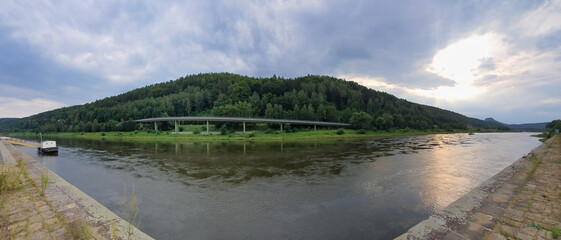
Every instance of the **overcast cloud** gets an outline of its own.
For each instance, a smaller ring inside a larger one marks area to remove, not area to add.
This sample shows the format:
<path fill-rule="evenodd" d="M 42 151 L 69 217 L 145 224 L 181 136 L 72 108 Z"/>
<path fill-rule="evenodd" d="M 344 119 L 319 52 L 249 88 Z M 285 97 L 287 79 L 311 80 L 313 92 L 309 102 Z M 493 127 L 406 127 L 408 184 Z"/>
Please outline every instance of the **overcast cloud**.
<path fill-rule="evenodd" d="M 561 118 L 561 1 L 373 1 L 71 1 L 8 1 L 0 9 L 0 117 L 21 117 L 60 107 L 86 103 L 147 85 L 203 72 L 229 72 L 259 77 L 273 76 L 296 77 L 309 74 L 328 75 L 345 78 L 408 100 L 440 107 L 478 118 L 492 117 L 506 123 L 540 122 Z"/>

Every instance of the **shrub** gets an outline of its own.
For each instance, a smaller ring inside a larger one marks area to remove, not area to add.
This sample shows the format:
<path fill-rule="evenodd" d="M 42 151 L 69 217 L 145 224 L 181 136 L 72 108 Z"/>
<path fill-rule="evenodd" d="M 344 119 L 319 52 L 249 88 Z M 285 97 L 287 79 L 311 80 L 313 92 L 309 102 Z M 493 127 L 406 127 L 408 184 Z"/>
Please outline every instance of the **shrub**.
<path fill-rule="evenodd" d="M 255 132 L 253 132 L 249 134 L 248 137 L 248 138 L 252 138 L 255 137 Z"/>
<path fill-rule="evenodd" d="M 265 130 L 264 133 L 267 134 L 274 134 L 275 132 L 275 130 L 268 128 L 270 129 Z"/>
<path fill-rule="evenodd" d="M 364 129 L 359 129 L 359 131 L 358 129 L 356 133 L 359 134 L 366 134 L 366 130 Z"/>
<path fill-rule="evenodd" d="M 341 128 L 337 130 L 336 133 L 338 135 L 342 135 L 346 132 L 343 131 L 345 130 Z"/>
<path fill-rule="evenodd" d="M 291 133 L 292 131 L 290 123 L 286 123 L 284 126 L 284 131 L 287 133 Z"/>
<path fill-rule="evenodd" d="M 195 130 L 194 129 L 193 134 L 196 134 L 194 135 L 200 134 L 200 131 L 199 130 Z"/>
<path fill-rule="evenodd" d="M 220 135 L 227 135 L 228 131 L 228 130 L 225 124 L 221 126 L 220 129 Z"/>

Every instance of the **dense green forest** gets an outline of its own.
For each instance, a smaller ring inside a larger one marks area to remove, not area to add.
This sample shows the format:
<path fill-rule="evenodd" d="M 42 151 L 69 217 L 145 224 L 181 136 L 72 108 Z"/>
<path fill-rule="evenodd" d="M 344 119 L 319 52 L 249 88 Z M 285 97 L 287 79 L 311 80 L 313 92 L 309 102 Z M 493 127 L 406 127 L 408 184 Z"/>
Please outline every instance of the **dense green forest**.
<path fill-rule="evenodd" d="M 171 116 L 209 116 L 256 117 L 323 121 L 351 123 L 357 129 L 386 130 L 408 128 L 422 130 L 438 128 L 443 129 L 464 129 L 470 126 L 480 128 L 493 127 L 493 124 L 434 107 L 409 102 L 389 94 L 364 87 L 354 82 L 327 76 L 308 76 L 291 79 L 279 78 L 275 76 L 268 78 L 256 78 L 227 73 L 207 73 L 187 76 L 171 81 L 139 88 L 117 96 L 110 97 L 87 104 L 63 108 L 42 113 L 25 118 L 7 121 L 0 125 L 0 131 L 11 132 L 33 131 L 38 132 L 86 132 L 127 131 L 138 130 L 140 125 L 134 123 L 136 119 Z"/>
<path fill-rule="evenodd" d="M 546 125 L 547 130 L 543 133 L 543 135 L 544 139 L 548 139 L 554 136 L 558 132 L 555 132 L 561 130 L 561 119 L 557 120 L 554 120 Z"/>

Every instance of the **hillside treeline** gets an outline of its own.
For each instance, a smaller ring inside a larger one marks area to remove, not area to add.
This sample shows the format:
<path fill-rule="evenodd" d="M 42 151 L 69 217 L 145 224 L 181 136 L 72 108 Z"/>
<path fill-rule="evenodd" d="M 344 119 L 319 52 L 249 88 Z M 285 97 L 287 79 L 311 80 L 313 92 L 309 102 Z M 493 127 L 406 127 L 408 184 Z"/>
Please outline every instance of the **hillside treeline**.
<path fill-rule="evenodd" d="M 308 120 L 351 123 L 356 129 L 395 129 L 408 128 L 422 130 L 437 128 L 444 129 L 465 128 L 469 125 L 482 128 L 490 126 L 486 122 L 434 107 L 412 103 L 384 92 L 370 89 L 353 82 L 326 76 L 308 76 L 291 79 L 279 78 L 275 76 L 268 78 L 256 78 L 227 73 L 208 73 L 187 76 L 171 81 L 139 88 L 117 96 L 110 97 L 87 104 L 58 109 L 7 123 L 0 130 L 13 132 L 28 131 L 53 132 L 72 132 L 129 131 L 138 129 L 140 125 L 134 123 L 134 119 L 171 116 L 210 116 L 251 117 Z"/>

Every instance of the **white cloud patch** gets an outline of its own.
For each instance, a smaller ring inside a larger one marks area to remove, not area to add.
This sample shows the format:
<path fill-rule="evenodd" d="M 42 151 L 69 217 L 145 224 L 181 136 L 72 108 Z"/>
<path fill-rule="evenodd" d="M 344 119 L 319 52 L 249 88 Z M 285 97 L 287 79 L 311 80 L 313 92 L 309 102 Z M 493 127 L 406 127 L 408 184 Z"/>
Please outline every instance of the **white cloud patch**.
<path fill-rule="evenodd" d="M 548 98 L 546 99 L 541 101 L 542 104 L 548 104 L 546 105 L 555 104 L 561 104 L 561 98 Z"/>
<path fill-rule="evenodd" d="M 544 4 L 534 10 L 529 12 L 523 16 L 521 21 L 517 25 L 516 27 L 523 36 L 530 37 L 536 37 L 550 34 L 557 31 L 561 30 L 561 0 L 549 0 L 544 2 Z"/>
<path fill-rule="evenodd" d="M 65 104 L 55 101 L 43 98 L 23 99 L 8 97 L 0 97 L 0 118 L 17 118 L 26 117 L 37 113 L 51 110 L 63 107 L 65 106 Z"/>
<path fill-rule="evenodd" d="M 403 88 L 399 86 L 394 84 L 389 84 L 385 78 L 381 77 L 374 78 L 362 76 L 362 77 L 353 76 L 349 75 L 341 75 L 337 77 L 343 79 L 350 81 L 353 81 L 362 85 L 373 89 L 377 89 L 382 91 L 386 91 L 396 89 Z"/>

